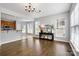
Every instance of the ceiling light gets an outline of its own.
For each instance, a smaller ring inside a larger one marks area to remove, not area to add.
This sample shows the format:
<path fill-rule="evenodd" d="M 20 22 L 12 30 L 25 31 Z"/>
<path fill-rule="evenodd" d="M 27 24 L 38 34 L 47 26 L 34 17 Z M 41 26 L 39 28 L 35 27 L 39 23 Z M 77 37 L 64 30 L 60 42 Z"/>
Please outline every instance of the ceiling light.
<path fill-rule="evenodd" d="M 31 3 L 28 3 L 25 7 L 25 11 L 31 13 L 31 12 L 35 12 L 38 13 L 42 11 L 40 10 L 36 10 L 36 7 L 35 9 Z"/>

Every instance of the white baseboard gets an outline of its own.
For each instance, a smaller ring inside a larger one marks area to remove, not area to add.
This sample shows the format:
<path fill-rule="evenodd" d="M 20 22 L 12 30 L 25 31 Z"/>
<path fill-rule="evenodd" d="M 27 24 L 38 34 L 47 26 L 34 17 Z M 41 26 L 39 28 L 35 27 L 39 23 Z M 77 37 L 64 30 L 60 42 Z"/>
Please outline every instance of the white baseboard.
<path fill-rule="evenodd" d="M 68 42 L 70 41 L 59 39 L 55 39 L 55 41 L 67 42 Z"/>
<path fill-rule="evenodd" d="M 13 42 L 16 41 L 21 40 L 23 39 L 18 39 L 9 41 L 3 42 L 2 41 L 0 45 Z"/>
<path fill-rule="evenodd" d="M 71 45 L 72 50 L 76 57 L 77 55 L 76 50 L 70 41 L 69 40 L 70 47 Z"/>
<path fill-rule="evenodd" d="M 22 39 L 17 39 L 15 40 L 14 40 L 3 42 L 0 43 L 0 46 L 3 44 L 9 43 L 20 40 Z M 60 39 L 55 39 L 55 41 L 67 42 L 70 42 L 65 40 Z"/>

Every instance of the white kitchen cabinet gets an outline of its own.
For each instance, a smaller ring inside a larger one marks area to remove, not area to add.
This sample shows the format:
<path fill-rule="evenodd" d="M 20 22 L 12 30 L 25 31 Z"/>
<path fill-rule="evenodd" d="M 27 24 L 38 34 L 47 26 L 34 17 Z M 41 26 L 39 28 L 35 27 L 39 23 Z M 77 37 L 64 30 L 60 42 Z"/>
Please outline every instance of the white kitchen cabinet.
<path fill-rule="evenodd" d="M 17 31 L 19 32 L 12 30 L 8 30 L 10 31 L 5 31 L 1 32 L 1 39 L 0 37 L 1 41 L 2 44 L 15 41 L 20 40 L 21 40 L 22 34 L 22 32 L 21 31 Z"/>

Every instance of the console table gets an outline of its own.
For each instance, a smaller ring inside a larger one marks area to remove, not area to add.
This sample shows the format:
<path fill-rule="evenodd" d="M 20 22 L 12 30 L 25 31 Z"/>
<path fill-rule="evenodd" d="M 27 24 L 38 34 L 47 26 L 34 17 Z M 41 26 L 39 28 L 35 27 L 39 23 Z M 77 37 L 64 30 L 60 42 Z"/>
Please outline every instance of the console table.
<path fill-rule="evenodd" d="M 50 40 L 54 40 L 54 33 L 52 33 L 40 32 L 39 35 L 39 39 L 43 39 Z"/>

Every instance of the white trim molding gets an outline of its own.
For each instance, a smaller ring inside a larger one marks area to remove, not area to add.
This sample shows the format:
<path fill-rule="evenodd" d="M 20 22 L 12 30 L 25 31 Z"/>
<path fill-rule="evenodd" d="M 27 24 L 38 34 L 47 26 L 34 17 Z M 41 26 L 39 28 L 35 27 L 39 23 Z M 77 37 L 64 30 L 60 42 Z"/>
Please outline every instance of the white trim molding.
<path fill-rule="evenodd" d="M 65 42 L 69 42 L 68 39 L 67 39 L 63 37 L 64 38 L 59 38 L 55 37 L 54 40 L 57 41 Z"/>
<path fill-rule="evenodd" d="M 79 56 L 79 52 L 77 52 L 75 48 L 71 42 L 72 41 L 69 41 L 70 47 L 71 45 L 72 50 L 75 55 L 75 56 Z"/>
<path fill-rule="evenodd" d="M 0 45 L 13 42 L 20 40 L 23 40 L 21 39 L 18 39 L 9 41 L 3 42 L 2 41 Z"/>

